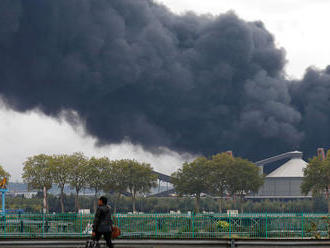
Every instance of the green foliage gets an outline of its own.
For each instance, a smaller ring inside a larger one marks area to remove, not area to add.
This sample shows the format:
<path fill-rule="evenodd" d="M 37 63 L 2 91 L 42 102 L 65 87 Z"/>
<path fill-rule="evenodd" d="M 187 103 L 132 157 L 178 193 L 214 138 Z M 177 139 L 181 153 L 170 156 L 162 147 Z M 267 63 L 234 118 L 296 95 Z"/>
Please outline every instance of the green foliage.
<path fill-rule="evenodd" d="M 245 213 L 256 213 L 260 212 L 279 213 L 323 213 L 327 211 L 327 205 L 325 199 L 305 199 L 303 200 L 282 201 L 276 200 L 271 200 L 253 201 L 249 200 L 239 203 L 238 207 L 243 209 Z M 151 213 L 166 213 L 179 210 L 183 213 L 194 210 L 194 198 L 188 197 L 182 197 L 178 198 L 170 197 L 161 197 L 157 198 L 153 197 L 148 198 L 142 197 L 136 197 L 136 210 L 140 212 Z M 39 195 L 31 199 L 27 199 L 20 197 L 7 197 L 8 202 L 7 205 L 9 209 L 23 209 L 28 212 L 38 212 L 42 205 L 42 194 Z M 124 213 L 130 212 L 132 208 L 132 201 L 131 197 L 122 196 L 118 201 L 116 193 L 107 195 L 109 205 L 113 207 L 117 200 L 117 212 Z M 217 207 L 216 200 L 208 197 L 202 197 L 200 200 L 200 206 L 202 211 L 213 212 L 217 212 Z M 50 212 L 61 212 L 60 197 L 49 194 L 48 199 Z M 90 196 L 79 196 L 79 205 L 84 209 L 93 209 L 94 197 Z M 64 195 L 64 202 L 67 212 L 71 212 L 75 211 L 75 195 Z M 224 200 L 223 207 L 225 209 L 233 209 L 235 204 L 233 200 Z"/>
<path fill-rule="evenodd" d="M 263 177 L 260 173 L 259 169 L 256 165 L 249 161 L 245 159 L 239 158 L 235 158 L 233 162 L 228 164 L 227 175 L 227 189 L 231 196 L 236 195 L 242 196 L 249 193 L 257 192 L 259 188 L 263 185 L 264 181 L 263 182 Z"/>
<path fill-rule="evenodd" d="M 96 199 L 98 194 L 104 187 L 106 183 L 106 182 L 110 175 L 107 173 L 110 167 L 111 167 L 111 163 L 109 159 L 106 157 L 98 158 L 92 157 L 88 162 L 88 170 L 87 174 L 88 174 L 87 180 L 87 184 L 90 188 L 94 190 L 95 194 L 94 207 L 94 211 L 96 211 L 97 207 L 97 199 Z"/>
<path fill-rule="evenodd" d="M 23 177 L 24 181 L 27 182 L 30 188 L 42 191 L 45 186 L 48 191 L 51 188 L 53 183 L 57 185 L 61 192 L 60 199 L 61 211 L 65 212 L 64 203 L 65 199 L 64 188 L 68 183 L 75 191 L 75 208 L 76 212 L 80 207 L 79 194 L 83 188 L 89 188 L 95 190 L 95 198 L 102 189 L 106 192 L 113 192 L 117 193 L 117 203 L 119 200 L 120 195 L 129 191 L 132 196 L 133 211 L 135 211 L 135 203 L 137 194 L 148 193 L 152 187 L 156 186 L 157 177 L 154 173 L 150 165 L 145 163 L 140 163 L 134 160 L 124 160 L 110 161 L 107 157 L 97 158 L 93 157 L 89 159 L 82 153 L 75 153 L 71 155 L 54 155 L 50 156 L 42 154 L 31 157 L 25 162 Z M 2 172 L 0 167 L 0 178 Z M 7 175 L 3 170 L 3 175 Z M 95 201 L 94 208 L 96 208 Z"/>
<path fill-rule="evenodd" d="M 311 237 L 315 239 L 321 239 L 321 234 L 318 228 L 318 224 L 315 222 L 311 222 L 308 229 L 307 230 L 308 233 L 310 233 Z"/>
<path fill-rule="evenodd" d="M 125 161 L 123 160 L 117 160 L 115 161 L 111 161 L 109 165 L 110 166 L 107 166 L 104 173 L 108 176 L 105 177 L 103 188 L 104 192 L 114 192 L 118 195 L 117 196 L 114 202 L 114 212 L 116 212 L 118 203 L 121 195 L 122 194 L 127 192 L 128 182 L 128 177 L 126 173 L 125 165 L 124 167 Z"/>
<path fill-rule="evenodd" d="M 258 191 L 258 190 L 263 184 L 263 177 L 260 173 L 258 167 L 249 161 L 241 158 L 235 158 L 226 153 L 214 155 L 210 160 L 204 157 L 200 157 L 190 163 L 184 163 L 182 168 L 181 168 L 176 172 L 172 174 L 173 179 L 172 182 L 176 191 L 180 195 L 188 194 L 196 196 L 196 212 L 199 212 L 199 207 L 200 197 L 202 193 L 214 195 L 220 197 L 219 206 L 219 210 L 221 213 L 222 205 L 221 199 L 226 193 L 232 196 L 238 195 L 242 197 L 245 194 Z"/>
<path fill-rule="evenodd" d="M 312 192 L 313 196 L 321 196 L 324 192 L 328 202 L 328 211 L 330 214 L 330 153 L 328 152 L 324 161 L 319 157 L 314 157 L 310 159 L 308 164 L 304 172 L 304 178 L 301 187 L 302 192 L 307 195 L 310 192 Z"/>
<path fill-rule="evenodd" d="M 221 231 L 229 231 L 230 225 L 227 221 L 218 221 L 217 224 L 217 228 Z"/>
<path fill-rule="evenodd" d="M 87 183 L 89 187 L 89 188 L 94 189 L 96 193 L 100 191 L 105 185 L 107 181 L 111 176 L 107 173 L 111 165 L 111 161 L 106 157 L 98 158 L 92 157 L 88 162 L 88 168 L 87 166 L 88 172 Z"/>
<path fill-rule="evenodd" d="M 330 236 L 330 215 L 328 215 L 328 216 L 323 218 L 325 221 L 327 225 L 327 233 L 328 237 L 327 237 L 329 240 Z"/>
<path fill-rule="evenodd" d="M 51 158 L 50 162 L 51 176 L 53 180 L 54 183 L 61 189 L 63 189 L 65 185 L 69 182 L 70 171 L 71 169 L 69 161 L 69 156 L 67 155 L 53 155 Z"/>
<path fill-rule="evenodd" d="M 35 197 L 31 199 L 27 199 L 22 197 L 23 196 L 18 196 L 16 197 L 7 197 L 6 199 L 6 203 L 7 209 L 22 209 L 27 212 L 32 213 L 40 213 L 42 209 L 42 198 L 39 198 Z"/>
<path fill-rule="evenodd" d="M 0 166 L 0 181 L 1 181 L 5 178 L 7 178 L 7 183 L 8 183 L 10 176 L 9 172 L 6 171 L 2 166 L 1 164 Z"/>
<path fill-rule="evenodd" d="M 88 158 L 82 153 L 74 153 L 68 157 L 68 164 L 70 168 L 69 179 L 70 186 L 76 191 L 76 201 L 75 199 L 76 205 L 76 211 L 78 211 L 80 207 L 79 204 L 79 199 L 78 201 L 80 191 L 84 188 L 88 186 L 89 171 Z"/>
<path fill-rule="evenodd" d="M 188 233 L 192 232 L 197 233 L 199 232 L 199 229 L 194 225 L 193 224 L 191 219 L 189 219 L 183 226 L 182 224 L 178 231 L 179 234 L 184 233 Z"/>
<path fill-rule="evenodd" d="M 235 160 L 232 156 L 226 153 L 222 153 L 220 154 L 214 155 L 210 161 L 209 162 L 209 168 L 207 180 L 208 182 L 208 191 L 213 195 L 222 197 L 224 196 L 227 189 L 228 189 L 229 181 L 228 175 L 230 175 L 229 172 Z"/>
<path fill-rule="evenodd" d="M 51 170 L 51 176 L 53 180 L 54 183 L 58 186 L 60 190 L 61 210 L 63 212 L 65 212 L 64 199 L 64 189 L 65 185 L 69 183 L 70 173 L 71 168 L 69 162 L 69 156 L 67 155 L 53 155 L 51 159 L 51 164 L 50 162 Z"/>
<path fill-rule="evenodd" d="M 210 175 L 208 160 L 204 157 L 200 157 L 189 163 L 184 163 L 182 168 L 181 168 L 176 172 L 172 174 L 172 183 L 175 188 L 176 192 L 180 195 L 188 194 L 191 195 L 195 195 L 196 199 L 196 204 L 195 211 L 199 213 L 199 204 L 201 193 L 208 192 L 209 188 L 208 182 L 208 178 Z"/>
<path fill-rule="evenodd" d="M 105 183 L 103 187 L 103 188 L 106 192 L 110 192 L 113 191 L 119 193 L 126 193 L 127 191 L 129 178 L 127 172 L 127 166 L 128 160 L 114 160 L 116 161 L 111 161 L 110 166 L 106 167 L 105 174 L 106 172 L 107 176 L 105 179 Z"/>
<path fill-rule="evenodd" d="M 325 174 L 322 172 L 326 169 L 325 168 L 326 161 L 322 161 L 319 157 L 312 157 L 314 158 L 310 159 L 308 164 L 304 171 L 304 178 L 303 182 L 301 186 L 302 193 L 306 195 L 311 192 L 312 192 L 314 196 L 316 196 L 324 192 L 324 191 L 328 185 L 326 182 Z M 327 158 L 328 160 L 328 155 Z"/>
<path fill-rule="evenodd" d="M 75 154 L 69 156 L 68 159 L 68 165 L 70 168 L 69 180 L 71 187 L 75 189 L 77 193 L 78 192 L 82 189 L 87 186 L 87 181 L 89 176 L 88 171 L 89 173 L 88 163 L 88 159 L 81 153 L 73 153 Z"/>
<path fill-rule="evenodd" d="M 44 186 L 48 190 L 52 187 L 53 179 L 51 173 L 51 163 L 52 157 L 44 154 L 40 154 L 32 157 L 29 157 L 24 163 L 23 173 L 22 177 L 24 181 L 24 182 L 28 183 L 29 187 L 33 189 L 39 190 L 43 190 Z"/>
<path fill-rule="evenodd" d="M 149 192 L 151 188 L 156 186 L 157 176 L 153 172 L 152 167 L 148 164 L 144 163 L 140 163 L 134 160 L 119 160 L 117 162 L 122 169 L 123 176 L 124 174 L 123 181 L 125 183 L 127 183 L 127 188 L 131 194 L 132 200 L 132 208 L 135 213 L 137 207 L 135 206 L 136 198 L 136 194 L 140 192 L 140 194 Z"/>
<path fill-rule="evenodd" d="M 156 185 L 157 177 L 153 172 L 152 167 L 148 164 L 144 163 L 140 163 L 134 160 L 122 160 L 124 169 L 124 172 L 127 176 L 128 188 L 131 193 L 131 194 L 136 195 L 136 193 L 146 193 L 150 192 L 151 187 L 155 187 Z"/>
<path fill-rule="evenodd" d="M 184 163 L 182 168 L 181 168 L 176 172 L 172 174 L 173 179 L 172 182 L 175 188 L 177 193 L 181 195 L 186 194 L 200 196 L 200 194 L 208 190 L 207 177 L 209 176 L 208 165 L 208 160 L 204 157 L 200 157 L 189 163 Z"/>

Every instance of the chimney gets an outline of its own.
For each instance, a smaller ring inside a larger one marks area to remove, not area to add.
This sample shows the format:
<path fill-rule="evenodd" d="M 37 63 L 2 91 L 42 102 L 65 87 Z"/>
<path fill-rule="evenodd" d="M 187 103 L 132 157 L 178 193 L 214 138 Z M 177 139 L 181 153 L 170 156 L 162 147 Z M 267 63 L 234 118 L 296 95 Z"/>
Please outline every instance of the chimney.
<path fill-rule="evenodd" d="M 324 148 L 318 148 L 317 150 L 317 154 L 318 156 L 321 160 L 325 160 L 325 155 Z"/>

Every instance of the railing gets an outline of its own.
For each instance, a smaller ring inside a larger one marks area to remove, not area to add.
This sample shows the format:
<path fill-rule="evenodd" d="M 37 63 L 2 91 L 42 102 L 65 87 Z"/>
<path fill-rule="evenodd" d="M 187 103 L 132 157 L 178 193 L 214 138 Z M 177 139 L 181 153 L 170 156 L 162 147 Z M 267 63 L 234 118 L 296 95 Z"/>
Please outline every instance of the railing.
<path fill-rule="evenodd" d="M 263 213 L 261 214 L 241 214 L 237 215 L 217 214 L 200 214 L 196 215 L 180 214 L 117 214 L 114 218 L 115 223 L 119 226 L 122 232 L 121 238 L 130 238 L 134 239 L 147 238 L 182 239 L 192 239 L 247 238 L 251 239 L 290 238 L 298 239 L 311 238 L 330 238 L 330 217 L 325 214 L 308 214 L 304 213 L 290 214 Z M 7 214 L 0 217 L 0 237 L 15 237 L 38 238 L 65 237 L 88 237 L 91 233 L 93 215 L 69 214 Z"/>

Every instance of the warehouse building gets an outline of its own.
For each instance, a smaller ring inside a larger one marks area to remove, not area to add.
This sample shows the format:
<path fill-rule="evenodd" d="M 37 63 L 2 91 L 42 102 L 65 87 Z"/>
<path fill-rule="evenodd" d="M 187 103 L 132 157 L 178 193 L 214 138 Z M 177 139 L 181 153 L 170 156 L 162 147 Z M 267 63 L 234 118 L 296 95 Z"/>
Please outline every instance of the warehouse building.
<path fill-rule="evenodd" d="M 251 198 L 288 199 L 307 198 L 311 196 L 309 195 L 305 196 L 305 195 L 301 193 L 301 185 L 303 180 L 304 174 L 304 170 L 307 166 L 307 162 L 303 160 L 303 152 L 295 151 L 286 153 L 257 162 L 255 163 L 261 168 L 262 172 L 264 167 L 276 161 L 283 160 L 288 160 L 276 169 L 266 176 L 264 184 L 256 195 L 247 198 Z"/>

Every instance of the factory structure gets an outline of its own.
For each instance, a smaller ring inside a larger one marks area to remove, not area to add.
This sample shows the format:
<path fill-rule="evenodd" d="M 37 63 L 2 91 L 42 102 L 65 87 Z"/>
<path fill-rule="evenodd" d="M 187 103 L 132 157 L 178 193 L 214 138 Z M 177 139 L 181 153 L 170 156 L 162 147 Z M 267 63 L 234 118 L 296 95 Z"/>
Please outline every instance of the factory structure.
<path fill-rule="evenodd" d="M 265 167 L 275 162 L 284 160 L 285 162 L 276 169 L 267 175 L 265 175 L 265 179 L 264 184 L 260 189 L 258 193 L 247 197 L 247 198 L 262 199 L 290 199 L 307 198 L 312 196 L 310 195 L 305 195 L 301 193 L 301 185 L 303 180 L 304 174 L 304 170 L 307 166 L 307 162 L 303 160 L 303 153 L 298 151 L 293 151 L 282 154 L 256 162 L 256 163 L 260 168 L 263 173 Z"/>
<path fill-rule="evenodd" d="M 264 185 L 260 189 L 258 193 L 253 195 L 247 196 L 247 198 L 256 199 L 289 199 L 310 198 L 312 197 L 311 193 L 307 195 L 301 194 L 301 185 L 303 181 L 304 174 L 304 170 L 307 166 L 307 162 L 303 160 L 303 153 L 299 151 L 293 151 L 285 153 L 272 157 L 259 161 L 255 162 L 256 165 L 260 167 L 261 172 L 263 172 L 265 167 L 270 165 L 275 162 L 284 161 L 281 165 L 271 172 L 265 176 Z M 321 158 L 325 159 L 325 152 L 323 148 L 317 148 L 317 155 Z"/>

